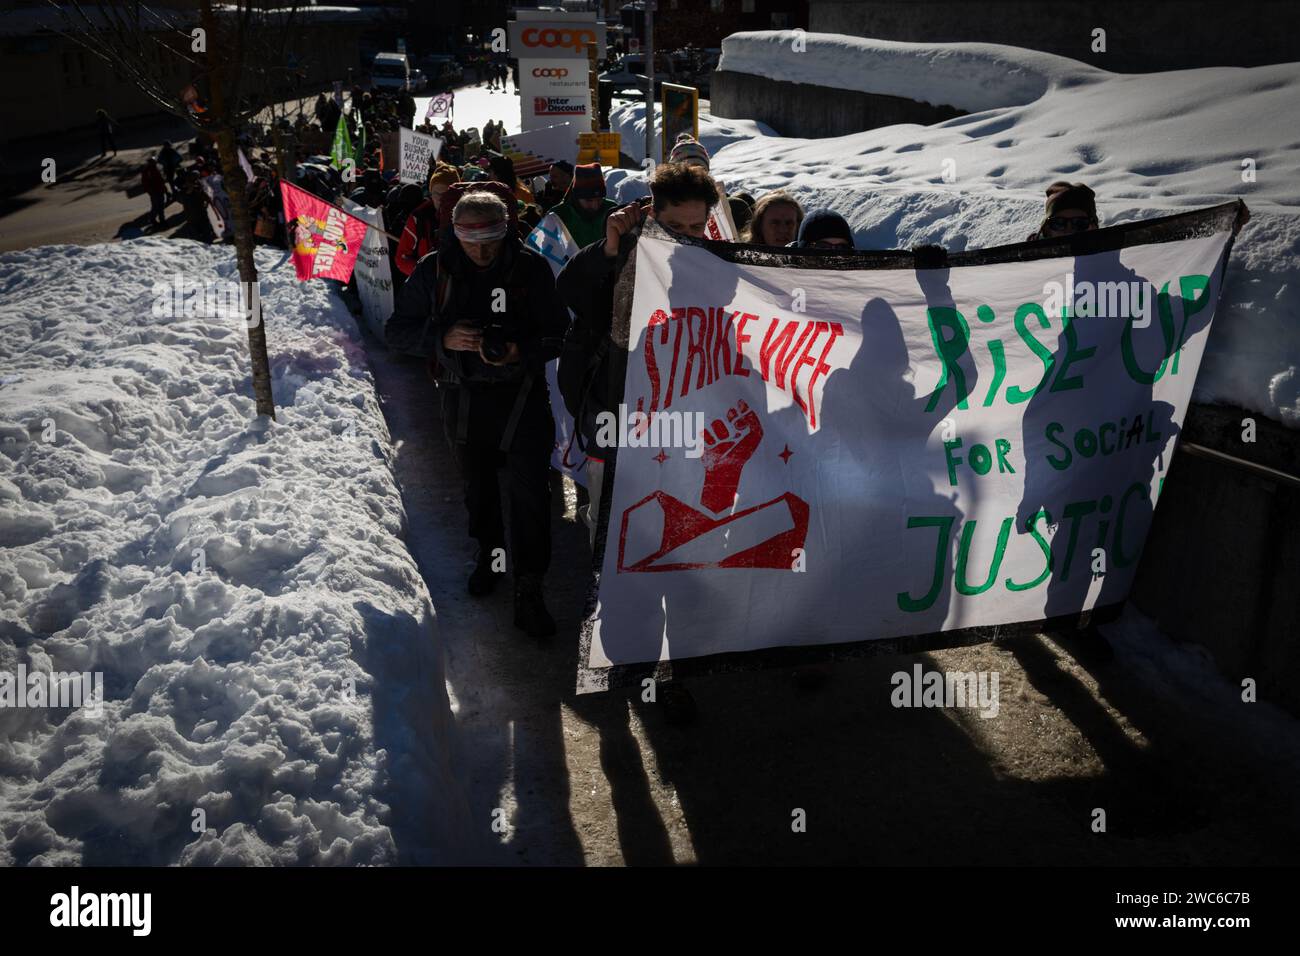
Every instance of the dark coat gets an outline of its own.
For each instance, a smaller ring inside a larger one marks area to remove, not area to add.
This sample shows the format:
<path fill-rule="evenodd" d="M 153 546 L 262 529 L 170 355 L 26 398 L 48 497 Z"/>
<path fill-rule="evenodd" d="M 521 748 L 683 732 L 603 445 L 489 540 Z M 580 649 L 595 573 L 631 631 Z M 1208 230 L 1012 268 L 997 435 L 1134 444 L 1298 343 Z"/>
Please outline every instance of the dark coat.
<path fill-rule="evenodd" d="M 551 416 L 545 372 L 545 363 L 559 356 L 570 319 L 556 292 L 552 271 L 547 261 L 511 235 L 506 238 L 501 254 L 489 269 L 481 270 L 465 256 L 455 239 L 420 261 L 401 290 L 394 312 L 385 325 L 384 335 L 389 348 L 432 357 L 459 382 L 454 406 L 449 412 L 454 427 L 460 403 L 468 402 L 466 442 L 477 446 L 497 447 L 526 375 L 531 372 L 532 384 L 510 447 L 515 451 L 534 449 L 549 452 L 554 443 L 554 424 Z M 521 362 L 498 367 L 484 362 L 477 353 L 444 350 L 443 335 L 459 321 L 479 325 L 498 321 L 510 331 L 521 352 Z M 494 290 L 505 289 L 505 312 L 493 312 Z"/>
<path fill-rule="evenodd" d="M 584 448 L 590 456 L 604 460 L 612 459 L 615 449 L 600 449 L 596 443 L 597 417 L 602 412 L 615 412 L 623 397 L 627 356 L 622 349 L 609 347 L 614 289 L 618 277 L 637 240 L 636 232 L 622 236 L 618 256 L 605 256 L 603 238 L 585 247 L 566 264 L 555 280 L 561 301 L 574 312 L 574 320 L 560 360 L 558 381 L 566 407 L 572 416 Z"/>

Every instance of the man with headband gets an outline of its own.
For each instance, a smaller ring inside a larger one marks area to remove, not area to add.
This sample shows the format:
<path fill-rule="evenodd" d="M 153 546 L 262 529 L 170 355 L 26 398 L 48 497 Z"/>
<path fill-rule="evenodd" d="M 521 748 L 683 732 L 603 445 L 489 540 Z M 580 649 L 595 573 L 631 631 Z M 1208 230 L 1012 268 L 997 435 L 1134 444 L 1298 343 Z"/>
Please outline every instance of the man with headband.
<path fill-rule="evenodd" d="M 543 601 L 542 582 L 550 560 L 549 462 L 555 439 L 544 364 L 559 355 L 569 316 L 557 296 L 550 266 L 542 256 L 525 247 L 510 223 L 505 202 L 487 187 L 463 194 L 450 216 L 455 239 L 420 260 L 403 288 L 394 313 L 383 330 L 390 348 L 435 356 L 441 375 L 457 387 L 442 390 L 444 422 L 463 469 L 470 535 L 479 544 L 476 565 L 467 586 L 473 596 L 490 595 L 502 573 L 513 570 L 515 625 L 537 639 L 555 634 L 555 623 Z M 509 548 L 507 552 L 497 473 L 503 466 L 507 471 L 510 506 Z"/>

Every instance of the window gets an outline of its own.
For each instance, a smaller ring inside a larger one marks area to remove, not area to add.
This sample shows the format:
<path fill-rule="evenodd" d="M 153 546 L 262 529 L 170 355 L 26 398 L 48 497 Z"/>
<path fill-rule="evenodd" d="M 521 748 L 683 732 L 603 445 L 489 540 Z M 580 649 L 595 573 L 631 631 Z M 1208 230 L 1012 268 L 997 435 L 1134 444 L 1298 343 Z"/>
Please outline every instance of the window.
<path fill-rule="evenodd" d="M 784 29 L 789 27 L 789 12 L 773 12 L 771 15 L 771 24 L 774 29 Z"/>
<path fill-rule="evenodd" d="M 741 8 L 743 13 L 755 13 L 755 0 L 742 0 Z"/>
<path fill-rule="evenodd" d="M 719 13 L 723 12 L 724 4 L 723 0 L 710 0 L 710 8 L 712 12 Z"/>

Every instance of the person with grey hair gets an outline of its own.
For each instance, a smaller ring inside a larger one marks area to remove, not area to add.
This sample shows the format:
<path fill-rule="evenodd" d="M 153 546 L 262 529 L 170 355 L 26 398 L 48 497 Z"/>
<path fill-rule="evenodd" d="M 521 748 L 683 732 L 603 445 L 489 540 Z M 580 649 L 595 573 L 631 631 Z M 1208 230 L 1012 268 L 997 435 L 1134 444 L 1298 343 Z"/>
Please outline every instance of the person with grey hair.
<path fill-rule="evenodd" d="M 444 423 L 462 466 L 470 535 L 478 544 L 477 563 L 467 583 L 470 595 L 488 596 L 509 567 L 514 570 L 514 624 L 535 638 L 550 637 L 557 629 L 543 599 L 542 584 L 551 553 L 549 467 L 555 436 L 545 371 L 546 362 L 558 356 L 569 324 L 568 312 L 558 298 L 551 268 L 542 256 L 524 246 L 513 226 L 506 202 L 514 202 L 506 187 L 495 183 L 466 184 L 450 215 L 454 241 L 440 242 L 438 249 L 421 259 L 407 281 L 383 332 L 389 347 L 433 358 L 442 388 Z M 503 466 L 507 472 L 510 503 L 510 536 L 508 562 L 497 472 Z"/>

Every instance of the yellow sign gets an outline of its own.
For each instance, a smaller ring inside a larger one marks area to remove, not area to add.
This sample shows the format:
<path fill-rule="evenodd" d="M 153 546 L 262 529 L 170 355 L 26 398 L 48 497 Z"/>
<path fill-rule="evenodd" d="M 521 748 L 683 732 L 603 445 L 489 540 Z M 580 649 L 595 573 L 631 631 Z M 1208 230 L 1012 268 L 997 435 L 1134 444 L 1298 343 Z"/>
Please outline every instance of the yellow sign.
<path fill-rule="evenodd" d="M 579 149 L 576 164 L 598 162 L 603 166 L 611 166 L 616 167 L 620 166 L 621 133 L 578 133 Z"/>
<path fill-rule="evenodd" d="M 661 87 L 661 113 L 662 121 L 661 152 L 661 161 L 666 163 L 678 136 L 681 132 L 688 132 L 698 141 L 699 128 L 698 89 L 691 87 L 668 83 L 663 83 Z"/>

